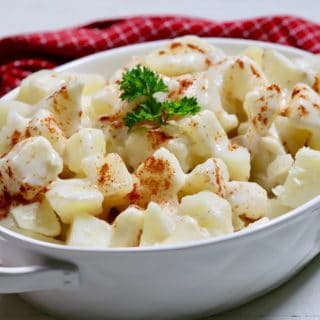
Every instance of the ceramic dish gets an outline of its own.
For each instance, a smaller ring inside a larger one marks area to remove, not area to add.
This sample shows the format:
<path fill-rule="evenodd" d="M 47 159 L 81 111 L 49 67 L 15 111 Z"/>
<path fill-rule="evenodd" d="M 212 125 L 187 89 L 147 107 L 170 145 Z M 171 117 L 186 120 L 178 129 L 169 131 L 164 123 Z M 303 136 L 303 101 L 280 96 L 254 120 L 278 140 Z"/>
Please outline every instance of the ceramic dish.
<path fill-rule="evenodd" d="M 213 239 L 188 244 L 154 247 L 137 248 L 83 249 L 42 242 L 18 234 L 0 226 L 1 246 L 0 256 L 6 266 L 0 267 L 0 293 L 21 293 L 23 298 L 48 313 L 65 318 L 90 319 L 181 319 L 207 316 L 229 309 L 252 299 L 276 287 L 294 275 L 320 251 L 320 201 L 316 198 L 265 225 Z M 80 59 L 57 68 L 60 71 L 94 72 L 109 76 L 120 66 L 126 63 L 132 55 L 144 54 L 160 46 L 164 42 L 160 41 L 130 46 L 104 52 Z M 235 54 L 252 45 L 275 49 L 289 57 L 306 57 L 308 53 L 287 47 L 259 42 L 230 39 L 207 39 L 208 42 L 221 48 L 228 54 Z M 12 99 L 18 91 L 14 90 L 4 98 Z"/>

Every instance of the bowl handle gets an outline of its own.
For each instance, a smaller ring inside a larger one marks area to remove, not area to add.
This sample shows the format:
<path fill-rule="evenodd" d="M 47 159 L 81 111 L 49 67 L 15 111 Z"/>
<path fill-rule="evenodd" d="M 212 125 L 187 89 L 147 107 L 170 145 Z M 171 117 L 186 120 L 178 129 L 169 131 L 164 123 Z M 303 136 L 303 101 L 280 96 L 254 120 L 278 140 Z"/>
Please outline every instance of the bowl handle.
<path fill-rule="evenodd" d="M 37 265 L 18 267 L 8 267 L 0 266 L 0 294 L 9 293 L 19 293 L 43 290 L 60 289 L 65 289 L 79 285 L 79 276 L 77 267 L 72 265 L 58 262 L 51 262 L 46 265 Z"/>
<path fill-rule="evenodd" d="M 12 248 L 7 241 L 0 237 L 0 294 L 11 293 L 17 293 L 55 289 L 66 289 L 70 287 L 76 287 L 79 283 L 79 275 L 78 268 L 74 265 L 67 263 L 54 260 L 46 260 L 37 265 L 17 266 L 5 266 L 6 262 L 1 259 L 1 252 L 5 253 L 6 252 L 14 252 L 19 255 L 20 254 L 19 249 Z"/>

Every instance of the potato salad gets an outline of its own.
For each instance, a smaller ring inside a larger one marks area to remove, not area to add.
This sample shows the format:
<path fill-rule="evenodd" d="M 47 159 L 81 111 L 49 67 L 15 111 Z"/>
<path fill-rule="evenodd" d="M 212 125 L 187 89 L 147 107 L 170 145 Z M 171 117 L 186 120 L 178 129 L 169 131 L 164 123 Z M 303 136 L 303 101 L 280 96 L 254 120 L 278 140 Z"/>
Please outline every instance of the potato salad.
<path fill-rule="evenodd" d="M 139 247 L 186 243 L 218 237 L 266 223 L 320 195 L 320 67 L 316 58 L 291 60 L 274 50 L 251 46 L 234 57 L 196 37 L 189 36 L 175 39 L 145 56 L 135 56 L 109 79 L 97 74 L 82 74 L 44 70 L 34 73 L 23 81 L 14 100 L 0 100 L 0 224 L 12 230 L 39 240 L 86 248 Z"/>

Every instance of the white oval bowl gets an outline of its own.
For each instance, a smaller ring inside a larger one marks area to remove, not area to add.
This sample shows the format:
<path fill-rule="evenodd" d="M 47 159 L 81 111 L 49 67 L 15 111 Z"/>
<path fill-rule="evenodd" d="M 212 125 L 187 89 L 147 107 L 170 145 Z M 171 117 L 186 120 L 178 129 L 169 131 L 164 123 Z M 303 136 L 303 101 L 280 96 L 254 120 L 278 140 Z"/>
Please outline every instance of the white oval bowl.
<path fill-rule="evenodd" d="M 2 247 L 1 256 L 11 265 L 32 265 L 36 263 L 45 263 L 48 258 L 68 261 L 79 268 L 80 286 L 73 288 L 64 288 L 23 293 L 23 298 L 52 314 L 69 318 L 90 319 L 171 319 L 207 316 L 230 308 L 245 302 L 272 289 L 288 279 L 299 270 L 320 251 L 320 203 L 319 198 L 315 198 L 302 206 L 264 225 L 217 238 L 188 244 L 140 248 L 83 249 L 38 241 L 13 232 L 0 226 L 0 235 L 8 241 L 0 241 Z M 158 47 L 167 40 L 128 46 L 91 55 L 60 66 L 55 70 L 98 73 L 108 77 L 121 66 L 128 62 L 131 56 L 144 54 Z M 207 38 L 207 41 L 223 49 L 227 54 L 236 54 L 251 45 L 275 49 L 289 57 L 307 57 L 309 53 L 288 47 L 269 43 L 235 39 Z M 33 273 L 25 278 L 30 285 L 30 291 L 37 290 L 37 283 L 32 283 Z M 0 293 L 5 291 L 1 286 L 1 281 L 8 275 L 0 267 Z M 49 278 L 39 289 L 55 287 Z M 3 98 L 12 100 L 17 92 L 17 88 Z M 19 292 L 19 284 L 15 291 Z"/>

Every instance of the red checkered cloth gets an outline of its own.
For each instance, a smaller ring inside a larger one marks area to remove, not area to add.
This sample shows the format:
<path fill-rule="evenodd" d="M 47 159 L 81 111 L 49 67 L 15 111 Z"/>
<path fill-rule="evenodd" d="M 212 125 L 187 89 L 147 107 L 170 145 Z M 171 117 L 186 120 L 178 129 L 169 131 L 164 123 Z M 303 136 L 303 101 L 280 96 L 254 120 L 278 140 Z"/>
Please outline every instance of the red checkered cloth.
<path fill-rule="evenodd" d="M 190 34 L 206 37 L 217 37 L 240 38 L 274 42 L 292 46 L 316 53 L 320 53 L 320 25 L 300 18 L 289 16 L 274 16 L 227 22 L 218 22 L 195 18 L 171 16 L 139 16 L 129 18 L 101 21 L 78 27 L 51 32 L 43 32 L 20 35 L 0 39 L 0 96 L 19 85 L 20 81 L 32 72 L 45 68 L 52 68 L 62 63 L 96 52 L 135 43 L 170 38 Z"/>

